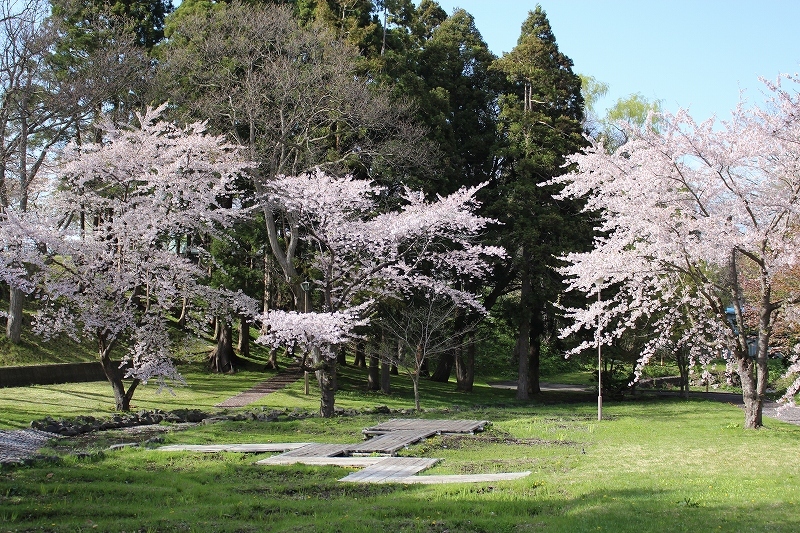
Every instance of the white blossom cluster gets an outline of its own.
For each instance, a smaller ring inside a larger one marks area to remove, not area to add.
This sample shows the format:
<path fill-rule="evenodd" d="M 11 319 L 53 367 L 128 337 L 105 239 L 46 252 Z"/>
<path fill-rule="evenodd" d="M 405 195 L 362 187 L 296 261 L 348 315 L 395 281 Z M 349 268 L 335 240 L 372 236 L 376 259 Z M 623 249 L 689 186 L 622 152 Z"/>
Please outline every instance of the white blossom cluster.
<path fill-rule="evenodd" d="M 695 123 L 686 112 L 660 116 L 642 130 L 621 123 L 630 141 L 610 155 L 598 142 L 570 160 L 578 170 L 556 181 L 564 183 L 563 197 L 586 198 L 588 210 L 602 213 L 602 222 L 593 251 L 566 256 L 570 290 L 584 291 L 593 302 L 587 307 L 567 310 L 573 324 L 561 332 L 565 335 L 584 329 L 600 331 L 594 342 L 607 344 L 643 323 L 656 335 L 645 347 L 639 363 L 643 366 L 660 346 L 689 347 L 697 361 L 721 355 L 729 359 L 729 369 L 748 367 L 747 342 L 758 342 L 758 361 L 766 361 L 772 329 L 777 317 L 793 317 L 800 293 L 790 284 L 780 284 L 777 280 L 796 267 L 800 248 L 800 98 L 796 90 L 783 90 L 781 81 L 797 82 L 794 78 L 786 77 L 776 83 L 766 83 L 773 96 L 767 108 L 736 109 L 729 121 Z M 798 388 L 798 383 L 787 394 L 788 400 Z M 588 342 L 577 348 L 582 350 L 593 344 Z M 598 290 L 605 298 L 597 302 Z M 759 382 L 759 392 L 767 384 Z"/>

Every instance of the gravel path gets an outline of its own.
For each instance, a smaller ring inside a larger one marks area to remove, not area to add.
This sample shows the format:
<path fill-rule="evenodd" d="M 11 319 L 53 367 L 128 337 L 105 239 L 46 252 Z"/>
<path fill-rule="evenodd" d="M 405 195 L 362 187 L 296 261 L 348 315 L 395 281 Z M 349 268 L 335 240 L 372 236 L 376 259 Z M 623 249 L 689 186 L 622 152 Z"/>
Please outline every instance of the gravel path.
<path fill-rule="evenodd" d="M 22 462 L 35 456 L 37 451 L 47 442 L 58 437 L 52 433 L 31 429 L 25 429 L 23 430 L 0 430 L 0 464 L 13 463 L 17 463 Z"/>

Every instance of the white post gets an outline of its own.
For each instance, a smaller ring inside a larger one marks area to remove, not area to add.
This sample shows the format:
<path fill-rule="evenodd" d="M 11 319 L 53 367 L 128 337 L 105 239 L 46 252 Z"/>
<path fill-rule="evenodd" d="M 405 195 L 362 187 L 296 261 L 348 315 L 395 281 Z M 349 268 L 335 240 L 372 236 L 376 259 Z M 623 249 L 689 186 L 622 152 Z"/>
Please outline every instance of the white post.
<path fill-rule="evenodd" d="M 597 336 L 598 364 L 598 398 L 597 402 L 598 410 L 598 421 L 602 421 L 602 359 L 601 344 L 600 321 L 600 317 L 598 313 Z M 597 288 L 598 290 L 598 304 L 601 305 L 601 299 L 600 284 L 598 280 Z"/>

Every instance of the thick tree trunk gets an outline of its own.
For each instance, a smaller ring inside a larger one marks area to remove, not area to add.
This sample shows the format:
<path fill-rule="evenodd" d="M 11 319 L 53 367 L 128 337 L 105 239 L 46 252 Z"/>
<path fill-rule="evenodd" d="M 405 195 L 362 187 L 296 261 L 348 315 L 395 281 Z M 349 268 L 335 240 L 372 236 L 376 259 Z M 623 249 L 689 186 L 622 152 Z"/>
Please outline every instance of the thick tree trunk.
<path fill-rule="evenodd" d="M 380 379 L 379 358 L 375 348 L 371 346 L 369 357 L 368 380 L 368 390 L 372 391 L 376 391 L 380 389 Z"/>
<path fill-rule="evenodd" d="M 337 364 L 340 365 L 346 366 L 347 363 L 346 358 L 346 351 L 344 347 L 340 347 L 337 351 Z"/>
<path fill-rule="evenodd" d="M 6 334 L 11 343 L 18 344 L 21 342 L 21 338 L 23 315 L 23 310 L 25 298 L 25 293 L 21 290 L 12 286 L 10 289 L 10 301 L 6 327 Z"/>
<path fill-rule="evenodd" d="M 762 426 L 762 416 L 763 398 L 758 395 L 755 374 L 754 361 L 743 356 L 738 358 L 738 372 L 741 382 L 745 412 L 745 418 L 744 427 L 748 429 L 755 429 Z"/>
<path fill-rule="evenodd" d="M 449 381 L 452 371 L 454 365 L 455 357 L 453 350 L 446 350 L 439 356 L 436 368 L 429 379 L 432 381 L 445 383 Z"/>
<path fill-rule="evenodd" d="M 469 333 L 469 341 L 460 347 L 455 361 L 456 379 L 457 383 L 456 390 L 463 392 L 472 392 L 474 381 L 474 367 L 476 346 L 474 334 Z"/>
<path fill-rule="evenodd" d="M 540 385 L 540 368 L 541 346 L 541 335 L 535 335 L 532 339 L 530 345 L 530 353 L 528 373 L 528 390 L 530 394 L 538 394 L 541 392 Z"/>
<path fill-rule="evenodd" d="M 391 391 L 390 381 L 391 377 L 391 367 L 392 365 L 387 353 L 384 353 L 381 358 L 380 381 L 381 391 L 388 395 Z M 381 349 L 386 350 L 392 349 L 385 342 L 381 344 Z"/>
<path fill-rule="evenodd" d="M 248 318 L 245 316 L 240 316 L 239 329 L 239 336 L 237 349 L 240 357 L 250 357 L 250 324 Z"/>
<path fill-rule="evenodd" d="M 525 400 L 529 399 L 530 384 L 530 346 L 532 326 L 532 316 L 533 312 L 530 308 L 533 288 L 531 280 L 527 268 L 523 267 L 521 274 L 520 310 L 518 335 L 515 350 L 515 354 L 518 359 L 518 380 L 516 398 L 521 400 Z M 530 260 L 527 250 L 523 250 L 523 256 L 526 266 Z"/>
<path fill-rule="evenodd" d="M 226 321 L 218 320 L 218 328 L 217 345 L 209 356 L 209 364 L 212 371 L 220 373 L 234 373 L 234 364 L 236 357 L 234 352 L 232 343 L 233 331 L 232 325 Z"/>
<path fill-rule="evenodd" d="M 354 361 L 353 365 L 357 367 L 363 368 L 367 367 L 366 366 L 365 342 L 361 341 L 356 343 Z"/>
<path fill-rule="evenodd" d="M 104 373 L 112 388 L 114 395 L 116 411 L 129 411 L 131 400 L 140 380 L 134 378 L 126 392 L 123 377 L 126 370 L 119 368 L 118 364 L 111 361 L 109 354 L 112 346 L 107 345 L 103 339 L 100 339 L 100 360 Z"/>
<path fill-rule="evenodd" d="M 335 411 L 334 411 L 336 380 L 336 363 L 335 359 L 331 360 L 324 359 L 319 348 L 314 348 L 312 351 L 312 360 L 316 369 L 315 375 L 319 384 L 321 393 L 320 406 L 320 415 L 324 418 L 333 418 Z"/>

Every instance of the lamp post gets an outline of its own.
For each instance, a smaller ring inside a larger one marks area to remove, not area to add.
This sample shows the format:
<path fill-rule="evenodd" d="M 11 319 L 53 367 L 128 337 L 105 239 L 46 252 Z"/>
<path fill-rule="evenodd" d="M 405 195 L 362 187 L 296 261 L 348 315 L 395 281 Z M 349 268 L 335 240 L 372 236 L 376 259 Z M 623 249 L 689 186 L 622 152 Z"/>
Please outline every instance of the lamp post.
<path fill-rule="evenodd" d="M 300 286 L 304 293 L 304 307 L 303 311 L 308 314 L 309 310 L 309 291 L 311 286 L 310 282 L 306 280 L 300 283 Z M 309 379 L 309 375 L 308 371 L 304 371 L 304 391 L 305 395 L 310 395 Z"/>
<path fill-rule="evenodd" d="M 600 309 L 598 309 L 598 314 L 597 330 L 596 334 L 598 359 L 598 394 L 597 405 L 598 409 L 597 413 L 598 421 L 602 421 L 602 362 L 601 339 Z M 601 298 L 600 279 L 597 283 L 598 308 L 601 306 Z"/>

